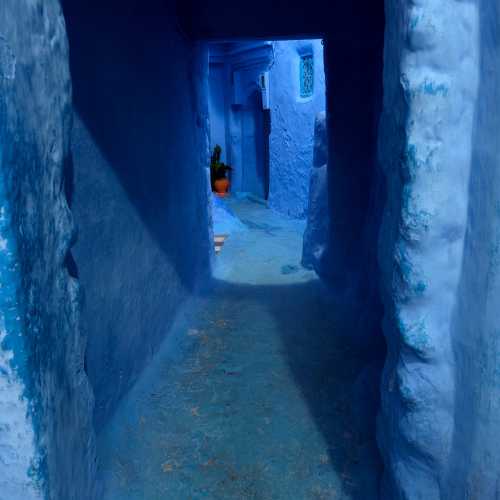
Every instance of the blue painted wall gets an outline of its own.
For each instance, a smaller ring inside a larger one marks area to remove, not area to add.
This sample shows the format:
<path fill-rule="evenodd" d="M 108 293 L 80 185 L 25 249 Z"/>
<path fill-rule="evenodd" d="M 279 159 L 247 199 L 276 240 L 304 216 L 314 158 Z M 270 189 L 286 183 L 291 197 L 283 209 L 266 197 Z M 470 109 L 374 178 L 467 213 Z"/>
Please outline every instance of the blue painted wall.
<path fill-rule="evenodd" d="M 498 143 L 499 107 L 499 53 L 500 13 L 496 2 L 421 2 L 418 6 L 392 1 L 387 3 L 388 20 L 386 37 L 385 96 L 380 142 L 381 158 L 388 181 L 388 200 L 380 241 L 380 257 L 386 313 L 384 324 L 389 350 L 383 381 L 383 407 L 379 436 L 386 463 L 383 497 L 440 499 L 497 498 L 500 493 L 500 452 L 496 443 L 500 434 L 499 379 L 499 335 L 500 152 Z"/>
<path fill-rule="evenodd" d="M 78 500 L 95 498 L 94 474 L 96 463 L 92 417 L 93 397 L 84 368 L 83 358 L 86 340 L 80 329 L 80 288 L 74 276 L 70 249 L 74 239 L 74 227 L 67 200 L 68 175 L 70 171 L 71 87 L 68 60 L 68 46 L 59 2 L 52 0 L 4 0 L 0 8 L 0 420 L 0 499 L 5 500 Z"/>
<path fill-rule="evenodd" d="M 293 218 L 305 218 L 308 212 L 310 175 L 313 162 L 313 150 L 314 124 L 317 113 L 325 110 L 326 104 L 323 47 L 321 40 L 298 40 L 274 42 L 274 62 L 270 72 L 271 126 L 270 143 L 270 180 L 269 203 L 271 207 Z M 301 56 L 312 55 L 314 63 L 314 92 L 311 97 L 303 98 L 300 93 L 300 64 Z"/>
<path fill-rule="evenodd" d="M 496 444 L 500 435 L 500 323 L 499 319 L 500 293 L 500 144 L 498 140 L 498 132 L 500 125 L 500 104 L 498 91 L 500 84 L 499 58 L 500 12 L 498 4 L 480 0 L 478 4 L 477 27 L 479 31 L 477 97 L 475 104 L 472 140 L 471 174 L 468 186 L 469 200 L 460 285 L 452 325 L 452 341 L 456 367 L 456 422 L 450 471 L 447 477 L 451 497 L 460 495 L 462 491 L 471 491 L 479 498 L 494 498 L 500 494 L 500 453 Z"/>
<path fill-rule="evenodd" d="M 327 180 L 328 168 L 328 132 L 325 112 L 321 112 L 316 117 L 315 126 L 314 143 L 313 164 L 310 177 L 307 224 L 303 239 L 302 265 L 307 268 L 314 269 L 319 276 L 325 275 L 325 270 L 328 265 L 328 232 L 329 224 L 328 201 L 328 184 Z"/>
<path fill-rule="evenodd" d="M 22 295 L 20 265 L 21 258 L 17 246 L 15 227 L 18 223 L 12 212 L 11 194 L 12 172 L 8 172 L 8 160 L 5 153 L 8 137 L 7 131 L 5 103 L 1 98 L 0 103 L 0 210 L 2 215 L 0 221 L 0 277 L 2 285 L 0 296 L 0 426 L 0 449 L 2 465 L 0 472 L 0 488 L 5 498 L 25 498 L 29 500 L 42 499 L 47 489 L 47 471 L 39 467 L 45 450 L 38 441 L 37 426 L 43 410 L 39 402 L 39 394 L 34 393 L 30 369 L 39 373 L 38 369 L 31 367 L 28 360 L 30 347 L 28 330 L 23 320 L 24 312 L 23 303 L 19 299 Z M 5 72 L 7 60 L 0 61 L 0 71 Z M 11 50 L 11 46 L 7 47 L 2 43 L 1 51 Z M 6 85 L 0 85 L 0 92 L 5 93 Z"/>
<path fill-rule="evenodd" d="M 135 2 L 108 2 L 103 6 L 93 2 L 67 2 L 65 9 L 71 52 L 71 68 L 74 88 L 75 124 L 72 140 L 74 167 L 73 213 L 78 227 L 78 240 L 75 246 L 75 258 L 85 295 L 81 321 L 89 337 L 86 363 L 96 400 L 95 424 L 97 430 L 101 429 L 121 399 L 137 378 L 166 335 L 180 305 L 209 274 L 212 243 L 209 236 L 206 168 L 208 164 L 208 52 L 201 46 L 185 40 L 175 26 L 173 2 L 149 2 L 139 7 Z"/>

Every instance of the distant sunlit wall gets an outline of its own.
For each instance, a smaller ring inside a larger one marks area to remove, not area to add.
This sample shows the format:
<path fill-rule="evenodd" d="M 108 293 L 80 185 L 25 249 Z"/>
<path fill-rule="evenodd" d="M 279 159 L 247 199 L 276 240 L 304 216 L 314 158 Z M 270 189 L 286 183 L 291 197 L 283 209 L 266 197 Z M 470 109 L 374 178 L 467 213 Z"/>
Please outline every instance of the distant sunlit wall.
<path fill-rule="evenodd" d="M 314 124 L 317 113 L 325 110 L 325 78 L 322 40 L 299 40 L 274 42 L 274 64 L 270 71 L 270 96 L 271 118 L 270 151 L 270 183 L 269 202 L 271 207 L 294 218 L 306 218 L 308 208 L 310 173 L 313 161 Z"/>

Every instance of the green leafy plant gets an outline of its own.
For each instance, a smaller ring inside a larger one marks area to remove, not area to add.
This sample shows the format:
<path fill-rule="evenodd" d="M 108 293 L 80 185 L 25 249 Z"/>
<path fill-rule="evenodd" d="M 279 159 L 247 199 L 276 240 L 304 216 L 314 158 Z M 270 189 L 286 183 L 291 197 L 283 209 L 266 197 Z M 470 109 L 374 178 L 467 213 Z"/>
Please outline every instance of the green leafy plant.
<path fill-rule="evenodd" d="M 220 161 L 222 149 L 219 145 L 216 145 L 213 152 L 210 165 L 211 179 L 212 188 L 214 188 L 214 184 L 216 180 L 223 179 L 227 177 L 227 173 L 233 169 L 229 166 Z"/>

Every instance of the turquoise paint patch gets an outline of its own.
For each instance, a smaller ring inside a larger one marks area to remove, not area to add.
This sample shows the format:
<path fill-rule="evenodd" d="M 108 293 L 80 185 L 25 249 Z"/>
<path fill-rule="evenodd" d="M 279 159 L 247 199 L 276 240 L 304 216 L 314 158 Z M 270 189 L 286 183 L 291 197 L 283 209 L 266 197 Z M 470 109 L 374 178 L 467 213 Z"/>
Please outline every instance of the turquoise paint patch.
<path fill-rule="evenodd" d="M 0 289 L 0 309 L 2 313 L 6 337 L 2 345 L 2 349 L 11 351 L 13 355 L 10 364 L 20 378 L 26 382 L 27 378 L 27 357 L 23 331 L 21 307 L 18 298 L 20 288 L 19 265 L 16 258 L 17 252 L 12 227 L 11 215 L 8 208 L 6 191 L 4 183 L 0 180 L 0 200 L 4 201 L 0 209 L 0 281 L 2 285 Z"/>
<path fill-rule="evenodd" d="M 411 85 L 410 80 L 407 75 L 403 73 L 400 78 L 401 83 L 404 91 L 405 97 L 407 101 L 411 100 L 420 94 L 424 94 L 432 96 L 447 97 L 449 93 L 449 88 L 446 84 L 442 83 L 438 83 L 428 78 L 424 79 L 425 80 L 416 87 Z"/>
<path fill-rule="evenodd" d="M 404 166 L 406 174 L 411 181 L 414 181 L 417 175 L 421 169 L 425 168 L 429 171 L 437 171 L 437 166 L 433 162 L 434 157 L 437 148 L 429 146 L 425 158 L 419 158 L 417 147 L 415 144 L 409 144 L 405 152 L 404 159 Z"/>
<path fill-rule="evenodd" d="M 423 83 L 419 86 L 419 90 L 425 94 L 435 96 L 447 97 L 449 92 L 449 87 L 444 84 L 439 84 L 429 79 L 425 79 Z"/>
<path fill-rule="evenodd" d="M 32 369 L 29 363 L 29 352 L 27 344 L 26 315 L 22 301 L 22 292 L 21 269 L 16 235 L 14 228 L 20 223 L 14 218 L 9 201 L 9 185 L 15 183 L 14 172 L 8 166 L 4 165 L 4 160 L 3 113 L 0 113 L 0 284 L 0 319 L 2 323 L 0 327 L 4 329 L 5 337 L 1 344 L 0 349 L 9 353 L 9 365 L 16 377 L 21 383 L 23 391 L 20 397 L 27 402 L 27 416 L 36 440 L 41 433 L 41 421 L 37 410 L 39 406 L 39 400 L 34 390 Z M 48 475 L 45 454 L 40 452 L 39 445 L 35 455 L 31 457 L 31 463 L 25 474 L 35 491 L 39 493 L 45 490 L 45 479 Z"/>
<path fill-rule="evenodd" d="M 420 21 L 422 17 L 423 16 L 417 15 L 413 15 L 410 20 L 409 25 L 410 30 L 414 30 L 416 28 Z"/>
<path fill-rule="evenodd" d="M 423 295 L 427 288 L 427 284 L 422 281 L 419 281 L 416 286 L 413 288 L 417 295 Z"/>

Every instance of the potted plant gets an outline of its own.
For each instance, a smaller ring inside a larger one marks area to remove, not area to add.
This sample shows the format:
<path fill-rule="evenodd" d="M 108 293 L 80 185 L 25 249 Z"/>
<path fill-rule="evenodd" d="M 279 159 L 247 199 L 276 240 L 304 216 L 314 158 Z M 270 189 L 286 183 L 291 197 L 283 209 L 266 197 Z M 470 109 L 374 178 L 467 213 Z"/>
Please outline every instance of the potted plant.
<path fill-rule="evenodd" d="M 211 162 L 210 166 L 212 190 L 220 196 L 225 196 L 228 191 L 230 186 L 230 182 L 227 177 L 227 173 L 233 169 L 229 166 L 220 161 L 222 149 L 219 145 L 216 145 L 213 153 L 211 157 Z"/>

